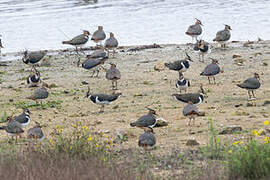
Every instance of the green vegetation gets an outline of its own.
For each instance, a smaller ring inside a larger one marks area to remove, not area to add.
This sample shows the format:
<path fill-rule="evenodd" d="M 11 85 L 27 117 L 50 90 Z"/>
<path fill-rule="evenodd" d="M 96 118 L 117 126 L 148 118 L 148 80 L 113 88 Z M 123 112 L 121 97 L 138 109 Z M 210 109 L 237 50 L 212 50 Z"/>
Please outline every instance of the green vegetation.
<path fill-rule="evenodd" d="M 32 108 L 43 109 L 54 108 L 61 109 L 62 107 L 62 102 L 64 101 L 58 100 L 54 101 L 48 101 L 41 103 L 41 102 L 37 104 L 35 102 L 31 102 L 19 101 L 14 104 L 16 108 L 27 109 Z"/>

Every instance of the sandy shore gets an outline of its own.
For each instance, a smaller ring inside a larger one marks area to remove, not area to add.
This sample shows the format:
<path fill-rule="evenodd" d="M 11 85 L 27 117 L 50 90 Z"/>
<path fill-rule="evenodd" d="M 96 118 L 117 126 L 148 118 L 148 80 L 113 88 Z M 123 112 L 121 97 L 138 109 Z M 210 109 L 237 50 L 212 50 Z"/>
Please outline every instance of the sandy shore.
<path fill-rule="evenodd" d="M 265 120 L 269 120 L 270 106 L 263 106 L 264 101 L 270 100 L 270 42 L 257 42 L 243 46 L 244 42 L 230 43 L 228 48 L 224 50 L 218 48 L 217 44 L 213 45 L 212 53 L 207 55 L 205 63 L 198 62 L 198 54 L 191 50 L 191 46 L 183 45 L 161 45 L 162 48 L 149 49 L 138 51 L 127 51 L 132 47 L 124 47 L 118 50 L 115 58 L 108 59 L 104 67 L 109 68 L 109 62 L 114 62 L 122 73 L 122 77 L 118 84 L 119 90 L 123 95 L 111 105 L 106 107 L 104 114 L 95 114 L 100 108 L 84 97 L 87 90 L 87 85 L 82 85 L 82 81 L 88 82 L 92 93 L 112 93 L 111 82 L 105 79 L 105 71 L 101 72 L 99 78 L 90 78 L 90 72 L 76 65 L 76 56 L 61 51 L 53 52 L 44 59 L 39 68 L 43 80 L 50 85 L 55 83 L 56 87 L 49 88 L 50 96 L 46 101 L 62 101 L 61 107 L 55 108 L 39 109 L 35 107 L 30 108 L 32 121 L 28 128 L 34 126 L 34 120 L 48 126 L 43 129 L 48 139 L 53 128 L 58 124 L 63 127 L 66 132 L 75 121 L 82 121 L 95 131 L 103 131 L 112 136 L 119 130 L 125 130 L 129 135 L 129 139 L 116 148 L 137 148 L 137 140 L 142 130 L 130 127 L 130 122 L 134 121 L 141 116 L 147 113 L 146 106 L 156 109 L 158 114 L 169 122 L 169 126 L 155 129 L 157 141 L 157 148 L 153 152 L 159 154 L 163 154 L 174 148 L 188 148 L 185 144 L 188 139 L 194 137 L 202 145 L 207 144 L 208 130 L 208 117 L 213 118 L 214 123 L 218 129 L 230 125 L 239 125 L 245 130 L 249 131 L 254 128 L 261 129 Z M 154 67 L 157 62 L 165 62 L 183 59 L 186 50 L 194 61 L 188 71 L 184 73 L 185 77 L 190 79 L 191 85 L 188 92 L 198 92 L 200 82 L 209 93 L 206 102 L 199 105 L 199 110 L 206 112 L 206 116 L 196 118 L 196 126 L 186 127 L 187 120 L 182 114 L 184 104 L 175 100 L 170 94 L 179 92 L 175 87 L 175 83 L 178 77 L 178 73 L 169 70 L 155 71 Z M 25 98 L 31 94 L 34 89 L 26 87 L 26 78 L 30 72 L 30 68 L 21 61 L 11 61 L 7 66 L 0 66 L 1 89 L 0 94 L 0 105 L 2 115 L 5 111 L 9 114 L 18 115 L 22 110 L 16 107 L 23 103 L 29 104 L 34 102 Z M 237 87 L 236 84 L 252 76 L 255 71 L 260 74 L 262 82 L 261 88 L 256 91 L 257 98 L 255 107 L 247 107 L 247 91 Z M 216 76 L 217 85 L 209 85 L 207 78 L 199 75 L 206 65 L 210 63 L 209 56 L 218 59 L 221 66 L 225 72 Z M 245 134 L 238 135 L 222 135 L 222 139 L 230 141 L 234 139 L 244 138 Z M 3 139 L 6 132 L 2 131 L 1 135 Z M 233 55 L 240 55 L 240 58 L 233 58 Z M 234 106 L 240 104 L 244 105 L 237 108 Z"/>

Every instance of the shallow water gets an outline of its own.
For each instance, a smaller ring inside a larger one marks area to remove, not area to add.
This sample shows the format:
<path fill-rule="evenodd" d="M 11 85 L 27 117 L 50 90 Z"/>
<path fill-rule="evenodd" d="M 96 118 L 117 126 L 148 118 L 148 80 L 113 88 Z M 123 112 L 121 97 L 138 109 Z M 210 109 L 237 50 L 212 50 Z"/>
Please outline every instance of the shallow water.
<path fill-rule="evenodd" d="M 2 42 L 5 47 L 2 51 L 3 53 L 21 51 L 27 48 L 31 50 L 48 49 L 58 49 L 70 47 L 71 46 L 61 44 L 61 41 L 66 40 L 80 34 L 82 29 L 86 29 L 92 32 L 97 29 L 97 25 L 103 25 L 106 32 L 114 32 L 121 45 L 131 45 L 161 43 L 183 43 L 190 42 L 192 39 L 184 34 L 188 26 L 195 22 L 195 17 L 201 20 L 204 25 L 202 37 L 208 41 L 211 42 L 215 35 L 216 31 L 223 29 L 225 24 L 229 24 L 233 28 L 231 40 L 254 40 L 260 37 L 263 39 L 270 39 L 270 1 L 268 0 L 206 0 L 202 1 L 198 0 L 106 0 L 99 0 L 96 2 L 85 0 L 0 0 L 0 33 L 2 36 Z M 95 45 L 89 41 L 88 45 Z"/>

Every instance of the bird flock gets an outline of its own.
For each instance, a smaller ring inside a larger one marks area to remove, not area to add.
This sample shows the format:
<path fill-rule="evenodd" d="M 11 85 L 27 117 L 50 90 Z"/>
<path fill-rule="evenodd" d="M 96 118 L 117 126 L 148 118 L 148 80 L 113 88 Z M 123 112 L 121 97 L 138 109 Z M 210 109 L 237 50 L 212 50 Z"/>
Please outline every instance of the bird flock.
<path fill-rule="evenodd" d="M 112 32 L 110 34 L 108 39 L 106 39 L 106 34 L 103 29 L 103 26 L 98 26 L 98 28 L 92 35 L 88 30 L 83 30 L 83 33 L 69 40 L 66 40 L 61 43 L 74 46 L 76 54 L 82 53 L 86 59 L 84 62 L 80 63 L 80 56 L 78 59 L 77 65 L 82 67 L 83 69 L 92 71 L 91 77 L 98 77 L 100 70 L 103 69 L 106 71 L 106 79 L 111 81 L 113 93 L 111 94 L 97 93 L 92 93 L 89 86 L 85 96 L 87 98 L 92 102 L 100 106 L 100 111 L 97 113 L 103 113 L 105 106 L 110 104 L 117 100 L 122 95 L 118 91 L 118 82 L 121 78 L 121 73 L 114 63 L 110 63 L 110 68 L 106 70 L 103 66 L 110 57 L 110 53 L 114 59 L 116 50 L 118 46 L 118 41 Z M 188 71 L 192 66 L 193 59 L 185 52 L 185 57 L 183 60 L 179 60 L 172 62 L 167 62 L 163 65 L 171 71 L 176 71 L 180 74 L 175 86 L 179 89 L 179 93 L 171 94 L 175 99 L 186 104 L 183 110 L 183 115 L 189 119 L 187 125 L 190 126 L 195 124 L 195 117 L 201 114 L 197 107 L 208 97 L 201 83 L 197 92 L 188 92 L 188 89 L 192 83 L 190 80 L 184 77 L 184 72 Z M 48 98 L 50 94 L 48 90 L 48 84 L 42 81 L 41 74 L 37 69 L 37 64 L 46 56 L 47 51 L 28 52 L 27 49 L 23 54 L 22 62 L 31 66 L 31 71 L 34 72 L 27 77 L 27 83 L 29 87 L 36 87 L 35 91 L 26 99 L 30 99 L 38 103 L 42 103 L 42 100 Z M 145 131 L 139 137 L 138 145 L 146 149 L 156 144 L 156 140 L 153 129 L 156 127 L 157 121 L 157 114 L 154 109 L 147 107 L 148 113 L 142 116 L 136 121 L 129 124 L 132 127 L 137 127 Z M 20 115 L 7 117 L 7 125 L 0 127 L 0 130 L 4 130 L 9 134 L 16 137 L 21 135 L 24 131 L 25 127 L 30 124 L 30 112 L 28 109 L 24 109 Z M 193 45 L 193 50 L 199 53 L 199 61 L 204 63 L 204 57 L 206 53 L 210 53 L 211 51 L 209 43 L 202 39 L 197 39 L 202 33 L 202 22 L 197 18 L 194 25 L 189 26 L 185 34 L 192 37 L 192 40 L 197 40 Z M 248 92 L 249 100 L 255 100 L 255 96 L 254 91 L 260 87 L 260 78 L 258 73 L 254 73 L 254 77 L 249 78 L 236 86 L 247 90 Z M 217 59 L 211 58 L 212 62 L 204 68 L 204 69 L 199 75 L 208 77 L 209 84 L 216 84 L 215 75 L 223 72 L 222 68 L 219 67 Z M 224 30 L 218 31 L 215 38 L 212 40 L 221 44 L 221 48 L 226 48 L 226 42 L 230 39 L 231 35 L 230 31 L 231 27 L 226 24 Z M 41 125 L 36 121 L 36 125 L 28 130 L 27 137 L 42 140 L 44 136 Z M 84 54 L 82 47 L 88 42 L 91 35 L 91 41 L 95 42 L 98 49 L 88 55 Z M 0 50 L 3 48 L 0 38 Z"/>

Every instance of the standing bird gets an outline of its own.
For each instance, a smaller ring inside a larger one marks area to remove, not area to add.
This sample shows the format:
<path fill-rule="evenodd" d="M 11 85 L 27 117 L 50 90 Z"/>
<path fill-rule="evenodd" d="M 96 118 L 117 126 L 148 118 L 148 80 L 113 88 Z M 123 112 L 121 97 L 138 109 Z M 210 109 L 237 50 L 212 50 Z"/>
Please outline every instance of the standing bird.
<path fill-rule="evenodd" d="M 86 94 L 85 98 L 90 98 L 91 101 L 96 104 L 101 105 L 101 107 L 99 113 L 103 113 L 104 111 L 105 105 L 109 105 L 110 104 L 114 101 L 118 99 L 121 95 L 121 93 L 111 94 L 112 95 L 102 94 L 92 94 L 90 93 L 90 89 L 88 86 L 88 90 Z"/>
<path fill-rule="evenodd" d="M 137 127 L 141 128 L 145 130 L 150 129 L 152 132 L 157 122 L 156 115 L 157 115 L 155 110 L 154 110 L 150 108 L 146 108 L 149 110 L 148 114 L 145 115 L 141 117 L 136 121 L 132 123 L 130 123 L 131 128 L 132 127 Z"/>
<path fill-rule="evenodd" d="M 198 93 L 194 93 L 178 94 L 172 94 L 172 95 L 176 100 L 186 103 L 191 102 L 195 105 L 198 105 L 204 101 L 204 96 L 205 98 L 206 94 L 201 84 L 199 92 L 198 90 Z"/>
<path fill-rule="evenodd" d="M 22 61 L 26 64 L 30 64 L 28 63 L 32 64 L 32 68 L 34 68 L 36 63 L 37 63 L 44 58 L 44 57 L 47 53 L 47 50 L 43 51 L 32 52 L 28 52 L 27 49 L 24 53 L 24 55 L 22 59 Z"/>
<path fill-rule="evenodd" d="M 190 87 L 190 81 L 188 79 L 184 78 L 183 74 L 180 72 L 179 73 L 179 79 L 176 83 L 176 86 L 179 90 L 181 94 L 181 91 L 184 90 L 186 94 L 186 92 L 188 87 Z"/>
<path fill-rule="evenodd" d="M 232 30 L 230 26 L 229 25 L 225 25 L 225 29 L 217 32 L 216 35 L 216 37 L 212 40 L 215 41 L 216 41 L 221 44 L 221 47 L 225 48 L 226 46 L 226 42 L 230 39 L 231 35 L 230 30 Z"/>
<path fill-rule="evenodd" d="M 112 49 L 113 49 L 113 54 L 112 52 L 114 58 L 115 50 L 118 46 L 118 42 L 116 38 L 115 38 L 113 33 L 111 31 L 110 35 L 110 39 L 109 37 L 105 42 L 105 45 L 104 46 L 108 53 L 109 56 L 109 50 Z"/>
<path fill-rule="evenodd" d="M 2 44 L 1 38 L 0 40 L 0 56 L 1 54 L 1 48 L 4 48 Z M 0 35 L 0 37 L 1 37 L 1 36 Z"/>
<path fill-rule="evenodd" d="M 41 88 L 35 90 L 34 93 L 30 96 L 26 98 L 29 99 L 36 101 L 36 103 L 37 105 L 38 103 L 37 101 L 40 100 L 48 98 L 49 94 L 49 93 L 46 87 L 48 87 L 47 84 L 43 83 Z"/>
<path fill-rule="evenodd" d="M 75 37 L 70 40 L 66 41 L 63 41 L 62 44 L 68 44 L 74 46 L 75 46 L 77 54 L 78 52 L 78 47 L 82 47 L 84 45 L 88 42 L 89 36 L 90 35 L 89 31 L 85 30 L 83 30 L 83 34 L 81 34 Z"/>
<path fill-rule="evenodd" d="M 214 81 L 214 85 L 215 83 L 216 85 L 215 78 L 214 76 L 220 73 L 221 72 L 222 72 L 219 66 L 218 65 L 218 60 L 212 59 L 212 63 L 206 66 L 204 70 L 202 70 L 204 71 L 199 74 L 202 76 L 207 76 L 208 78 L 209 84 L 211 84 L 210 78 L 212 77 Z"/>
<path fill-rule="evenodd" d="M 117 79 L 118 81 L 121 77 L 121 74 L 119 70 L 116 68 L 116 64 L 111 63 L 111 65 L 110 69 L 107 70 L 106 75 L 106 79 L 111 80 L 112 82 L 112 88 L 113 90 L 117 90 L 118 89 L 117 86 Z"/>
<path fill-rule="evenodd" d="M 27 78 L 27 83 L 29 87 L 37 87 L 38 83 L 42 82 L 41 81 L 41 77 L 40 79 L 41 75 L 40 77 L 40 72 L 38 71 L 34 68 L 35 72 L 34 74 L 30 74 Z"/>
<path fill-rule="evenodd" d="M 95 31 L 92 36 L 91 40 L 92 40 L 96 43 L 100 43 L 100 46 L 102 46 L 102 42 L 106 37 L 106 35 L 103 29 L 103 26 L 98 26 L 98 30 Z"/>
<path fill-rule="evenodd" d="M 210 43 L 208 43 L 203 40 L 198 40 L 193 49 L 197 52 L 199 53 L 199 60 L 200 62 L 204 62 L 204 56 L 206 53 L 210 53 L 211 51 L 209 44 Z"/>
<path fill-rule="evenodd" d="M 18 122 L 20 123 L 23 128 L 27 126 L 30 122 L 31 121 L 30 116 L 30 111 L 28 109 L 24 109 L 23 111 L 24 112 L 19 115 L 20 116 L 15 116 L 13 119 Z"/>
<path fill-rule="evenodd" d="M 22 128 L 21 124 L 18 122 L 14 120 L 13 119 L 12 117 L 8 117 L 8 122 L 6 126 L 2 126 L 1 125 L 0 130 L 4 130 L 10 135 L 11 135 L 13 139 L 13 135 L 14 136 L 16 137 L 16 141 L 17 143 L 17 136 L 19 136 L 25 131 Z"/>
<path fill-rule="evenodd" d="M 260 80 L 259 74 L 258 73 L 254 73 L 254 77 L 246 79 L 243 83 L 239 84 L 236 85 L 241 88 L 249 90 L 248 91 L 249 99 L 252 100 L 252 97 L 253 96 L 254 99 L 256 99 L 254 92 L 256 89 L 260 88 L 261 84 L 259 80 Z M 252 95 L 251 97 L 251 92 L 252 94 Z"/>
<path fill-rule="evenodd" d="M 195 125 L 195 116 L 198 116 L 199 115 L 199 111 L 197 107 L 194 105 L 193 104 L 190 100 L 187 105 L 184 107 L 183 111 L 183 115 L 189 117 L 189 120 L 187 125 L 190 126 L 191 124 L 192 119 L 193 121 L 193 125 Z"/>
<path fill-rule="evenodd" d="M 152 131 L 153 130 L 145 130 L 145 132 L 141 135 L 139 137 L 138 145 L 139 147 L 143 147 L 146 151 L 150 145 L 151 148 L 152 147 L 156 144 L 156 139 Z"/>
<path fill-rule="evenodd" d="M 44 136 L 43 132 L 41 128 L 42 128 L 40 124 L 37 122 L 36 121 L 36 125 L 32 128 L 30 128 L 27 132 L 27 138 L 32 139 L 36 139 L 41 141 L 44 137 Z"/>
<path fill-rule="evenodd" d="M 163 64 L 171 70 L 182 72 L 185 72 L 189 67 L 190 66 L 189 61 L 194 62 L 191 59 L 191 58 L 186 52 L 186 56 L 184 60 L 180 60 L 172 62 L 167 63 Z"/>
<path fill-rule="evenodd" d="M 93 71 L 92 75 L 90 76 L 93 77 L 96 72 L 97 72 L 96 76 L 97 78 L 100 70 L 100 69 L 105 62 L 106 60 L 106 58 L 102 58 L 94 59 L 92 58 L 88 55 L 87 57 L 88 59 L 82 63 L 82 67 L 85 69 L 89 70 L 92 69 Z"/>
<path fill-rule="evenodd" d="M 202 34 L 202 30 L 201 26 L 203 26 L 201 22 L 201 21 L 196 18 L 196 23 L 193 25 L 189 26 L 188 31 L 187 29 L 186 34 L 192 37 L 192 40 L 195 38 L 197 41 L 197 37 Z"/>

